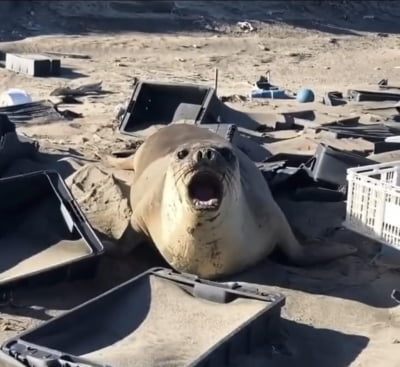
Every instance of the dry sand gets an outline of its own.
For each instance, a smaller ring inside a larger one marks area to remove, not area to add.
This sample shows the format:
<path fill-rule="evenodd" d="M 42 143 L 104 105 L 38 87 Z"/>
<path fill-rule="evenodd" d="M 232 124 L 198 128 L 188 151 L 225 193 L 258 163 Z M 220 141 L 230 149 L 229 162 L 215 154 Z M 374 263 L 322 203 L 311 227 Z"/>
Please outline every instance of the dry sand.
<path fill-rule="evenodd" d="M 44 150 L 66 156 L 82 165 L 93 159 L 99 171 L 91 167 L 89 182 L 87 166 L 68 181 L 95 228 L 109 238 L 118 238 L 122 230 L 112 218 L 127 218 L 128 206 L 122 199 L 130 173 L 111 171 L 99 163 L 99 155 L 132 147 L 132 140 L 118 134 L 114 116 L 115 106 L 125 102 L 130 96 L 134 78 L 168 81 L 185 81 L 213 85 L 214 69 L 219 68 L 219 95 L 247 94 L 253 82 L 268 70 L 272 71 L 272 81 L 291 92 L 308 85 L 317 92 L 317 102 L 305 105 L 299 104 L 294 100 L 251 103 L 233 102 L 234 107 L 272 113 L 303 109 L 316 109 L 322 121 L 361 113 L 358 106 L 326 107 L 319 102 L 323 92 L 334 90 L 346 91 L 349 87 L 366 86 L 388 77 L 391 84 L 400 84 L 399 38 L 394 28 L 399 5 L 374 5 L 370 2 L 357 5 L 353 2 L 321 9 L 316 5 L 271 5 L 256 5 L 239 2 L 207 5 L 203 2 L 182 2 L 178 10 L 191 21 L 170 20 L 168 13 L 151 17 L 152 30 L 144 33 L 133 32 L 133 28 L 150 24 L 148 13 L 132 20 L 126 10 L 112 21 L 99 16 L 95 19 L 75 17 L 82 9 L 91 14 L 109 14 L 107 2 L 99 2 L 90 8 L 75 2 L 50 5 L 55 16 L 49 16 L 49 9 L 34 7 L 34 15 L 24 13 L 23 18 L 40 25 L 40 30 L 32 33 L 49 35 L 64 29 L 68 35 L 37 36 L 18 43 L 6 43 L 3 48 L 20 52 L 50 51 L 87 54 L 91 59 L 63 58 L 61 63 L 71 71 L 63 78 L 33 78 L 0 69 L 1 88 L 19 87 L 28 91 L 36 98 L 47 97 L 54 88 L 68 83 L 79 84 L 87 79 L 103 81 L 103 87 L 114 93 L 96 98 L 86 98 L 84 104 L 69 107 L 85 116 L 81 119 L 38 126 L 19 126 L 18 131 L 39 140 Z M 359 254 L 327 265 L 300 269 L 266 261 L 236 279 L 266 284 L 286 295 L 287 303 L 283 312 L 283 339 L 272 355 L 268 348 L 238 361 L 238 366 L 267 366 L 400 367 L 400 309 L 389 296 L 393 288 L 400 287 L 399 270 L 372 263 L 378 247 L 375 243 L 340 228 L 345 212 L 343 203 L 324 203 L 280 201 L 296 232 L 305 238 L 320 236 L 329 239 L 351 243 L 359 248 Z M 9 307 L 2 309 L 0 339 L 4 340 L 31 326 L 67 309 L 100 291 L 138 272 L 148 265 L 144 258 L 132 256 L 104 264 L 98 282 L 75 284 L 69 291 L 52 288 L 21 296 L 18 308 Z M 320 140 L 329 138 L 292 131 L 273 135 L 263 145 L 272 152 L 299 152 L 312 154 Z M 257 32 L 244 33 L 236 28 L 236 20 L 250 20 L 270 11 L 273 22 L 257 24 Z M 371 149 L 371 144 L 361 140 L 341 140 L 339 147 L 357 150 Z M 177 28 L 190 22 L 216 28 L 217 32 L 209 33 L 204 30 L 177 32 Z M 385 31 L 385 23 L 389 36 L 383 37 L 365 31 Z M 33 311 L 28 305 L 41 305 L 42 311 Z M 368 120 L 372 113 L 362 113 L 364 119 Z M 161 32 L 163 24 L 169 27 L 167 31 Z M 53 295 L 61 291 L 60 299 Z M 252 12 L 244 11 L 254 5 Z M 68 11 L 70 18 L 61 14 Z M 204 324 L 204 329 L 213 326 Z"/>

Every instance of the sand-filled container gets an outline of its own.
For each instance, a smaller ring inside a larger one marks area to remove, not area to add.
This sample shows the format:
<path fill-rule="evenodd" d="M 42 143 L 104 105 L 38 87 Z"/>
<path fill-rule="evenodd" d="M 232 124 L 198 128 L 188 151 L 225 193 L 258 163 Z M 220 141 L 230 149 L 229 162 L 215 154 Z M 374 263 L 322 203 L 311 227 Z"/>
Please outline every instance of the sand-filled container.
<path fill-rule="evenodd" d="M 4 178 L 0 180 L 0 289 L 26 284 L 42 283 L 46 284 L 93 274 L 100 255 L 103 251 L 103 246 L 95 234 L 58 173 L 50 171 L 42 171 L 27 174 Z"/>
<path fill-rule="evenodd" d="M 38 359 L 44 365 L 53 361 L 54 365 L 70 362 L 73 366 L 98 367 L 102 366 L 123 367 L 139 366 L 143 367 L 170 366 L 222 367 L 233 361 L 240 355 L 250 353 L 257 347 L 264 344 L 275 329 L 280 318 L 280 311 L 285 298 L 248 284 L 229 284 L 205 281 L 190 275 L 175 273 L 165 268 L 154 268 L 46 323 L 3 344 L 3 351 L 18 358 Z"/>

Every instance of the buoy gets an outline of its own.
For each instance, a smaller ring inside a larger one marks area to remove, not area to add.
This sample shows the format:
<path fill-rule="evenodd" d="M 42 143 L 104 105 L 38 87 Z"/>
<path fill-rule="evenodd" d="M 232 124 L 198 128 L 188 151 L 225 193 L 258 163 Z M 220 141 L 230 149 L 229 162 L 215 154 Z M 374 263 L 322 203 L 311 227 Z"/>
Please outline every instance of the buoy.
<path fill-rule="evenodd" d="M 298 102 L 303 103 L 313 102 L 315 98 L 314 92 L 310 89 L 306 88 L 301 88 L 297 94 L 296 98 Z"/>

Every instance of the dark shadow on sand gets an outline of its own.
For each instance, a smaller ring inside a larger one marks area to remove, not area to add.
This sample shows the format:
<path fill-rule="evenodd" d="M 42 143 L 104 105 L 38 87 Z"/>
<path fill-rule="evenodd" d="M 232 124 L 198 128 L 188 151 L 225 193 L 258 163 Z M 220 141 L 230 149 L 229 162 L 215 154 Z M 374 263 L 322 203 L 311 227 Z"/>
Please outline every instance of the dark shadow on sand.
<path fill-rule="evenodd" d="M 268 363 L 268 367 L 284 367 L 295 364 L 299 366 L 348 367 L 360 354 L 367 346 L 369 342 L 369 338 L 359 335 L 346 334 L 328 329 L 320 329 L 310 326 L 285 319 L 282 319 L 281 323 L 282 335 L 273 341 L 276 353 L 272 354 Z M 259 367 L 256 362 L 253 367 Z M 276 343 L 281 338 L 281 342 Z"/>

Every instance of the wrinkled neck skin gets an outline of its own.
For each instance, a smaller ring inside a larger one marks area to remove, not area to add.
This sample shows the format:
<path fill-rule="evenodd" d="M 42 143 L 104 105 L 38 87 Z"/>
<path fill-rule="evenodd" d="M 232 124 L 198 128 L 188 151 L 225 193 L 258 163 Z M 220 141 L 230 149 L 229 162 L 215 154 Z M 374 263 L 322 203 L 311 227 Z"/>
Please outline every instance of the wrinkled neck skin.
<path fill-rule="evenodd" d="M 213 278 L 228 271 L 232 265 L 230 260 L 235 252 L 235 243 L 240 243 L 242 239 L 243 217 L 243 201 L 239 175 L 236 171 L 228 188 L 225 182 L 223 199 L 217 211 L 196 211 L 190 204 L 186 195 L 186 186 L 182 181 L 176 182 L 173 173 L 169 171 L 166 176 L 161 206 L 162 226 L 161 252 L 166 259 L 176 270 L 188 272 L 209 278 Z"/>

